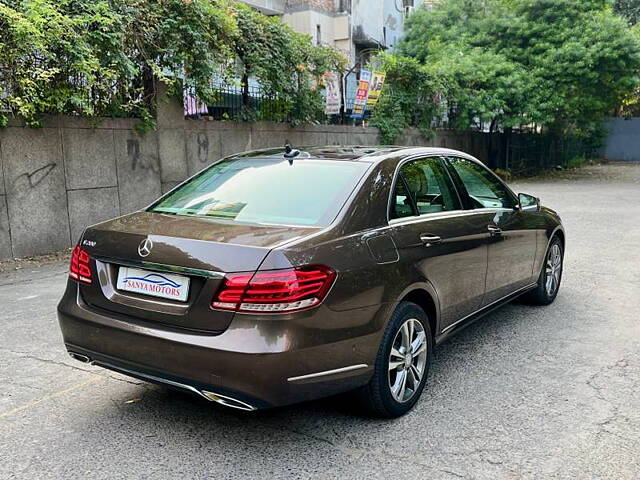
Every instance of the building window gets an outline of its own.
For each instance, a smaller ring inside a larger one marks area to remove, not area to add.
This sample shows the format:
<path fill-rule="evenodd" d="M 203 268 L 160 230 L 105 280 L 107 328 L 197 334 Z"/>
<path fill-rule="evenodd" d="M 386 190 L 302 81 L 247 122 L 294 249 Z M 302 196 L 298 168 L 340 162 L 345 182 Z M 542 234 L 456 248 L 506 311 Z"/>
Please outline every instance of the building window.
<path fill-rule="evenodd" d="M 322 25 L 318 24 L 316 26 L 316 42 L 318 46 L 322 45 L 322 41 L 321 26 Z"/>

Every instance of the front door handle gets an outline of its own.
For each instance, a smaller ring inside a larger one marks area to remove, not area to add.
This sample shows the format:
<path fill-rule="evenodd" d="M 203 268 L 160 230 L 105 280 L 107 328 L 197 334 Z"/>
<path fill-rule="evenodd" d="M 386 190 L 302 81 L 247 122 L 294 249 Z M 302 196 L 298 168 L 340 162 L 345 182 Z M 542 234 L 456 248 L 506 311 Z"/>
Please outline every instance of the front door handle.
<path fill-rule="evenodd" d="M 488 225 L 488 227 L 487 227 L 490 234 L 490 235 L 495 236 L 500 235 L 502 234 L 502 230 L 498 227 L 493 225 Z"/>
<path fill-rule="evenodd" d="M 434 245 L 438 244 L 442 242 L 442 238 L 438 236 L 426 234 L 424 234 L 420 236 L 421 243 L 422 242 L 426 247 L 430 247 Z"/>

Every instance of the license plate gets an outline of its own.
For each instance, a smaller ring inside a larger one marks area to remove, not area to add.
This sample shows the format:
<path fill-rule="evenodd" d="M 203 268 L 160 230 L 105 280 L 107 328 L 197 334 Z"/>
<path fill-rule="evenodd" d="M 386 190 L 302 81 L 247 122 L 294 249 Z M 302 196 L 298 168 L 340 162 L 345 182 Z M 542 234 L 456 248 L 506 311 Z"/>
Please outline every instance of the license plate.
<path fill-rule="evenodd" d="M 118 272 L 117 287 L 120 290 L 138 293 L 140 294 L 170 299 L 183 302 L 187 301 L 190 281 L 188 277 L 172 274 L 154 272 L 141 269 L 126 267 L 120 267 Z"/>

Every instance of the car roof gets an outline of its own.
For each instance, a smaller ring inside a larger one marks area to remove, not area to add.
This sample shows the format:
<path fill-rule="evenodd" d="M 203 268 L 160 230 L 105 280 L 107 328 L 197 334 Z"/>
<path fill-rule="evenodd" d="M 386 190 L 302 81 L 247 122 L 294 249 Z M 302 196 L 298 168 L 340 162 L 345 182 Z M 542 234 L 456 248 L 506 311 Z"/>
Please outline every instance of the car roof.
<path fill-rule="evenodd" d="M 362 145 L 340 146 L 333 145 L 329 146 L 291 147 L 301 152 L 293 159 L 318 159 L 374 162 L 384 160 L 390 157 L 421 155 L 445 155 L 460 156 L 478 161 L 473 157 L 463 152 L 445 148 L 433 147 L 389 146 L 368 146 Z M 283 158 L 286 152 L 286 148 L 272 148 L 245 152 L 234 155 L 229 158 Z"/>

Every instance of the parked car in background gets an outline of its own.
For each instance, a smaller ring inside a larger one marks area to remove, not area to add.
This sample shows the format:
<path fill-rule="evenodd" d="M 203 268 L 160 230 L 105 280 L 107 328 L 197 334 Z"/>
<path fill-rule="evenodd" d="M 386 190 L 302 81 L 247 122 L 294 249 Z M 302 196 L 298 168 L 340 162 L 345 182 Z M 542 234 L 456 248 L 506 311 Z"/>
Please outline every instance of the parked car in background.
<path fill-rule="evenodd" d="M 518 195 L 476 159 L 462 152 L 437 148 L 365 147 L 319 147 L 302 150 L 276 149 L 239 154 L 215 163 L 159 199 L 147 209 L 87 228 L 73 253 L 67 288 L 57 310 L 66 348 L 74 358 L 149 381 L 193 392 L 216 403 L 245 410 L 279 406 L 354 390 L 365 406 L 375 414 L 393 418 L 408 412 L 418 400 L 426 382 L 434 346 L 495 308 L 522 295 L 529 302 L 543 306 L 554 301 L 561 283 L 565 235 L 559 216 L 528 194 Z"/>

